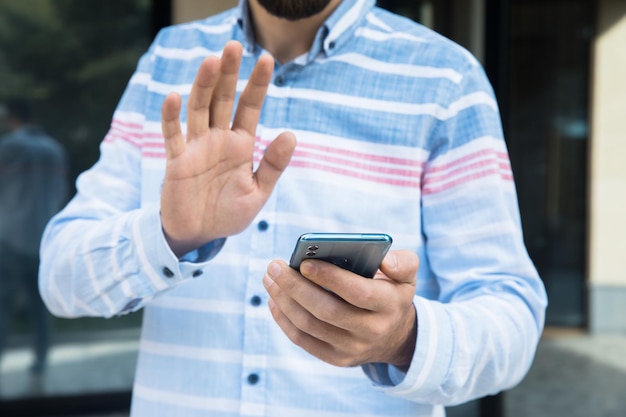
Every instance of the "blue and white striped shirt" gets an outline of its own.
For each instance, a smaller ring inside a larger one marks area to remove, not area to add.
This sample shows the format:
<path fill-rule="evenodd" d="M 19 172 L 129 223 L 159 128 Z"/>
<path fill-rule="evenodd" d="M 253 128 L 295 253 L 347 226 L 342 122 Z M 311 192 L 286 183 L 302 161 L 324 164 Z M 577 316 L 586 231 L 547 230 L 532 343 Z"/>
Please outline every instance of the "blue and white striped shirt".
<path fill-rule="evenodd" d="M 514 386 L 530 367 L 543 325 L 546 298 L 543 286 L 524 247 L 513 179 L 494 95 L 480 65 L 465 50 L 424 27 L 376 7 L 373 0 L 344 0 L 320 29 L 310 52 L 287 64 L 276 66 L 257 132 L 255 164 L 270 140 L 287 128 L 299 139 L 294 156 L 261 213 L 243 233 L 209 244 L 178 260 L 162 236 L 159 214 L 160 189 L 165 167 L 165 152 L 160 123 L 160 110 L 165 94 L 176 90 L 186 99 L 201 59 L 220 52 L 225 43 L 234 38 L 244 45 L 240 92 L 262 50 L 254 41 L 244 0 L 239 7 L 208 19 L 164 29 L 141 60 L 116 111 L 97 164 L 77 179 L 77 195 L 49 225 L 42 243 L 41 292 L 52 313 L 62 316 L 113 316 L 145 308 L 131 416 L 189 416 L 443 416 L 445 405 L 456 404 Z M 346 369 L 325 364 L 292 344 L 271 318 L 262 279 L 270 259 L 288 259 L 298 235 L 313 231 L 340 232 L 385 232 L 394 238 L 393 248 L 414 250 L 421 260 L 414 300 L 418 317 L 418 333 L 413 360 L 407 374 L 381 363 Z"/>

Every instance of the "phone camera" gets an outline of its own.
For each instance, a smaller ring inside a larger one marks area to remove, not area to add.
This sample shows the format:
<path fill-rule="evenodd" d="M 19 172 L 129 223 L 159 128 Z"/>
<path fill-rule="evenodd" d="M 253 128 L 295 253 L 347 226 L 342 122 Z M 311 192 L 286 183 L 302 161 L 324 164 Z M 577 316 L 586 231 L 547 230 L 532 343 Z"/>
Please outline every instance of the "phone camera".
<path fill-rule="evenodd" d="M 311 245 L 307 247 L 306 256 L 311 257 L 315 256 L 316 255 L 316 251 L 320 248 L 319 247 L 318 245 Z"/>

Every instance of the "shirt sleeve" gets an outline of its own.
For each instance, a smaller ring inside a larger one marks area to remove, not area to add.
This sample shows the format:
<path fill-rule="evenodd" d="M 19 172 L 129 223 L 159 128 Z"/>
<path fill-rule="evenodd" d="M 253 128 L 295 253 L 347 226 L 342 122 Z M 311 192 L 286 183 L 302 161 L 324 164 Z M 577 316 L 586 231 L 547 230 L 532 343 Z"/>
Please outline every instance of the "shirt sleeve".
<path fill-rule="evenodd" d="M 64 317 L 93 316 L 109 317 L 137 310 L 158 295 L 202 274 L 203 267 L 222 247 L 224 240 L 211 242 L 179 260 L 171 251 L 163 235 L 158 203 L 145 205 L 141 201 L 141 127 L 145 119 L 144 107 L 148 101 L 147 83 L 141 81 L 150 77 L 153 70 L 153 50 L 158 41 L 158 36 L 156 42 L 141 59 L 117 107 L 110 130 L 100 146 L 100 158 L 94 166 L 79 176 L 76 183 L 77 193 L 64 209 L 47 224 L 40 248 L 41 257 L 39 285 L 42 297 L 51 313 Z"/>
<path fill-rule="evenodd" d="M 363 368 L 376 387 L 392 395 L 427 404 L 454 405 L 507 389 L 517 384 L 526 374 L 532 362 L 543 327 L 547 300 L 544 287 L 524 245 L 514 183 L 494 95 L 481 67 L 474 63 L 464 73 L 464 77 L 431 139 L 431 155 L 423 176 L 422 191 L 422 221 L 429 272 L 435 276 L 440 290 L 437 299 L 427 299 L 416 294 L 414 301 L 417 313 L 418 331 L 414 355 L 407 374 L 387 364 L 367 364 Z"/>

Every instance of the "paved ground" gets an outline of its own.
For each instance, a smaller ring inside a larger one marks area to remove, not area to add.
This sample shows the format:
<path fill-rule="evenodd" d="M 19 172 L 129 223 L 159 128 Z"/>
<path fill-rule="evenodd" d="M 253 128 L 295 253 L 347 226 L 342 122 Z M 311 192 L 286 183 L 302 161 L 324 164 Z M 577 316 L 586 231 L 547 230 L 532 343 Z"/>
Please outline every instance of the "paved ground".
<path fill-rule="evenodd" d="M 534 364 L 524 381 L 516 388 L 505 394 L 506 417 L 626 417 L 626 335 L 613 335 L 591 336 L 570 332 L 562 333 L 553 331 L 546 333 L 539 347 Z"/>
<path fill-rule="evenodd" d="M 549 329 L 540 343 L 534 364 L 524 381 L 516 388 L 504 394 L 505 417 L 626 417 L 626 335 L 612 335 L 592 336 L 573 331 L 560 331 Z M 3 399 L 19 398 L 37 391 L 41 395 L 57 395 L 81 393 L 98 393 L 104 389 L 113 390 L 127 389 L 131 385 L 137 345 L 135 332 L 128 332 L 88 343 L 67 343 L 57 345 L 52 352 L 50 370 L 39 384 L 33 382 L 28 376 L 27 370 L 31 359 L 29 352 L 15 348 L 7 353 L 0 364 L 0 391 Z M 448 410 L 449 417 L 478 417 L 478 408 L 476 402 Z M 119 413 L 85 417 L 127 417 L 127 413 L 123 410 Z"/>

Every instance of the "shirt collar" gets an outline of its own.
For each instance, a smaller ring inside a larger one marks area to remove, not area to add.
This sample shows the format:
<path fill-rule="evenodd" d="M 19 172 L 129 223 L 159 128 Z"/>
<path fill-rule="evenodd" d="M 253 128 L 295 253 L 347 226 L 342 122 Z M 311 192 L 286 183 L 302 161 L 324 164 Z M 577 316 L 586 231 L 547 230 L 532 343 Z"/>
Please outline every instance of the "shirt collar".
<path fill-rule="evenodd" d="M 358 25 L 358 24 L 375 5 L 375 0 L 343 0 L 334 12 L 329 17 L 320 28 L 317 33 L 313 44 L 308 56 L 309 61 L 315 58 L 318 54 L 323 52 L 326 56 L 330 56 L 337 50 L 352 36 Z M 249 52 L 253 52 L 256 47 L 256 43 L 250 17 L 248 0 L 239 0 L 239 10 L 238 23 L 244 34 L 244 46 Z"/>

